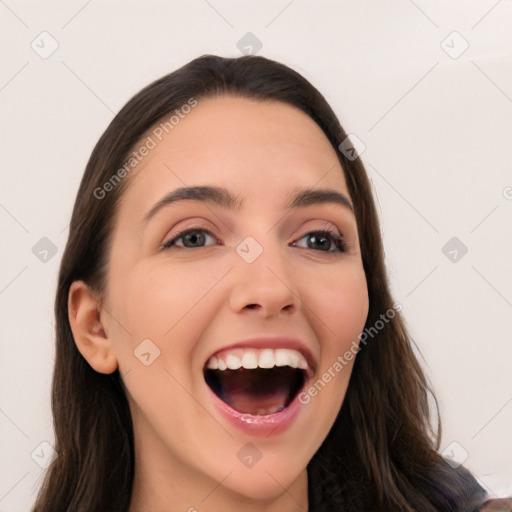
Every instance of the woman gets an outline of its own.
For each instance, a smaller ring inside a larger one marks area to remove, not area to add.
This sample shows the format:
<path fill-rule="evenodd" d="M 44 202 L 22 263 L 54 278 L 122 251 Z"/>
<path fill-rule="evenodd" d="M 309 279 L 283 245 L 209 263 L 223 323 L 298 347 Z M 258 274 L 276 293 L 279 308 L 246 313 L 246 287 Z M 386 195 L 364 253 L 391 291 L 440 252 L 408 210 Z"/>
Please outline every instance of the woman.
<path fill-rule="evenodd" d="M 56 300 L 57 347 L 52 400 L 58 457 L 48 471 L 33 511 L 177 511 L 184 510 L 297 511 L 473 511 L 484 505 L 485 492 L 465 468 L 454 469 L 438 454 L 439 438 L 430 427 L 427 383 L 387 283 L 379 225 L 368 179 L 360 159 L 337 149 L 347 137 L 322 95 L 300 75 L 283 65 L 261 57 L 224 58 L 204 55 L 148 86 L 127 103 L 101 137 L 90 158 L 75 202 L 68 243 L 62 260 Z"/>

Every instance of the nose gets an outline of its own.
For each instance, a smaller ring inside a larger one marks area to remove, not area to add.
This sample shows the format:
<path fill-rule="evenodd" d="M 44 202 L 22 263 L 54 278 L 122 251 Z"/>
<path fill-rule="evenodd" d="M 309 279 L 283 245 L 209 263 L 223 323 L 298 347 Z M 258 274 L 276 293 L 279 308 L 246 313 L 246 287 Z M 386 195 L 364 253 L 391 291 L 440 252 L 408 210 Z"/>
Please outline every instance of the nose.
<path fill-rule="evenodd" d="M 245 310 L 253 310 L 255 314 L 265 317 L 279 316 L 281 314 L 291 315 L 299 309 L 300 301 L 294 280 L 293 270 L 287 262 L 284 252 L 279 248 L 271 250 L 267 246 L 255 261 L 249 263 L 239 256 L 233 274 L 234 283 L 231 290 L 230 305 L 234 312 L 239 313 Z"/>

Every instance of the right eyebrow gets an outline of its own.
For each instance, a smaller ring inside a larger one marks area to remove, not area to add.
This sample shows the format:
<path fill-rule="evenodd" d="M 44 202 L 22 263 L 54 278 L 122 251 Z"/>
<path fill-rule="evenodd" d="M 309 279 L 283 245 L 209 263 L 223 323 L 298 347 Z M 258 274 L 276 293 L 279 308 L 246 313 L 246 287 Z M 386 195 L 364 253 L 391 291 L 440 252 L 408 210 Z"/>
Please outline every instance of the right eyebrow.
<path fill-rule="evenodd" d="M 145 215 L 142 222 L 143 226 L 147 224 L 151 218 L 155 216 L 157 212 L 166 206 L 180 201 L 191 200 L 207 203 L 212 203 L 229 210 L 239 210 L 243 203 L 226 189 L 222 187 L 206 186 L 197 186 L 195 187 L 182 187 L 177 189 L 161 198 Z"/>

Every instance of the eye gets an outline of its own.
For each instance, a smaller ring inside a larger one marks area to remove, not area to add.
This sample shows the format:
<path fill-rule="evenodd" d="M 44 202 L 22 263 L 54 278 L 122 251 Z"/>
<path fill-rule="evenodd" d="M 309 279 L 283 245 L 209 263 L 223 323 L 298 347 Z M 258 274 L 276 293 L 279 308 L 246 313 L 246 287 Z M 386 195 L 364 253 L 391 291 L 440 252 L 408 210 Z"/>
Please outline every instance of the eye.
<path fill-rule="evenodd" d="M 161 247 L 167 249 L 174 247 L 181 248 L 199 248 L 204 247 L 207 239 L 209 237 L 214 240 L 215 243 L 209 245 L 221 245 L 218 240 L 214 237 L 210 231 L 200 228 L 191 228 L 178 233 L 175 237 L 168 241 L 163 243 Z"/>
<path fill-rule="evenodd" d="M 311 231 L 290 244 L 295 247 L 304 248 L 325 252 L 345 252 L 345 248 L 343 240 L 338 234 L 327 230 Z M 212 239 L 214 243 L 208 245 L 223 245 L 214 236 L 210 231 L 202 228 L 190 228 L 179 233 L 170 240 L 161 244 L 163 249 L 177 248 L 184 249 L 188 249 L 205 247 L 208 237 Z M 298 243 L 302 239 L 307 239 L 306 245 Z"/>
<path fill-rule="evenodd" d="M 308 233 L 299 239 L 300 240 L 307 238 L 306 246 L 298 244 L 298 241 L 292 242 L 292 246 L 316 250 L 323 252 L 345 252 L 345 248 L 343 240 L 339 235 L 328 230 L 322 230 L 318 231 L 313 231 Z"/>

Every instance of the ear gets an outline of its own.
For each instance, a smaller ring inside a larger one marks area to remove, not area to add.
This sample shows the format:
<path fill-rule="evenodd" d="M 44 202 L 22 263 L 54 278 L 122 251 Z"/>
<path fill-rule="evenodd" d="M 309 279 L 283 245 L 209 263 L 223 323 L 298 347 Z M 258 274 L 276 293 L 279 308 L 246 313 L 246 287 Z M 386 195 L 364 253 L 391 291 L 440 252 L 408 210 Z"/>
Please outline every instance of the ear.
<path fill-rule="evenodd" d="M 75 343 L 79 351 L 93 369 L 100 373 L 107 374 L 113 373 L 118 367 L 117 359 L 105 327 L 101 322 L 99 305 L 95 297 L 84 281 L 74 281 L 70 287 L 68 297 L 68 316 Z"/>

